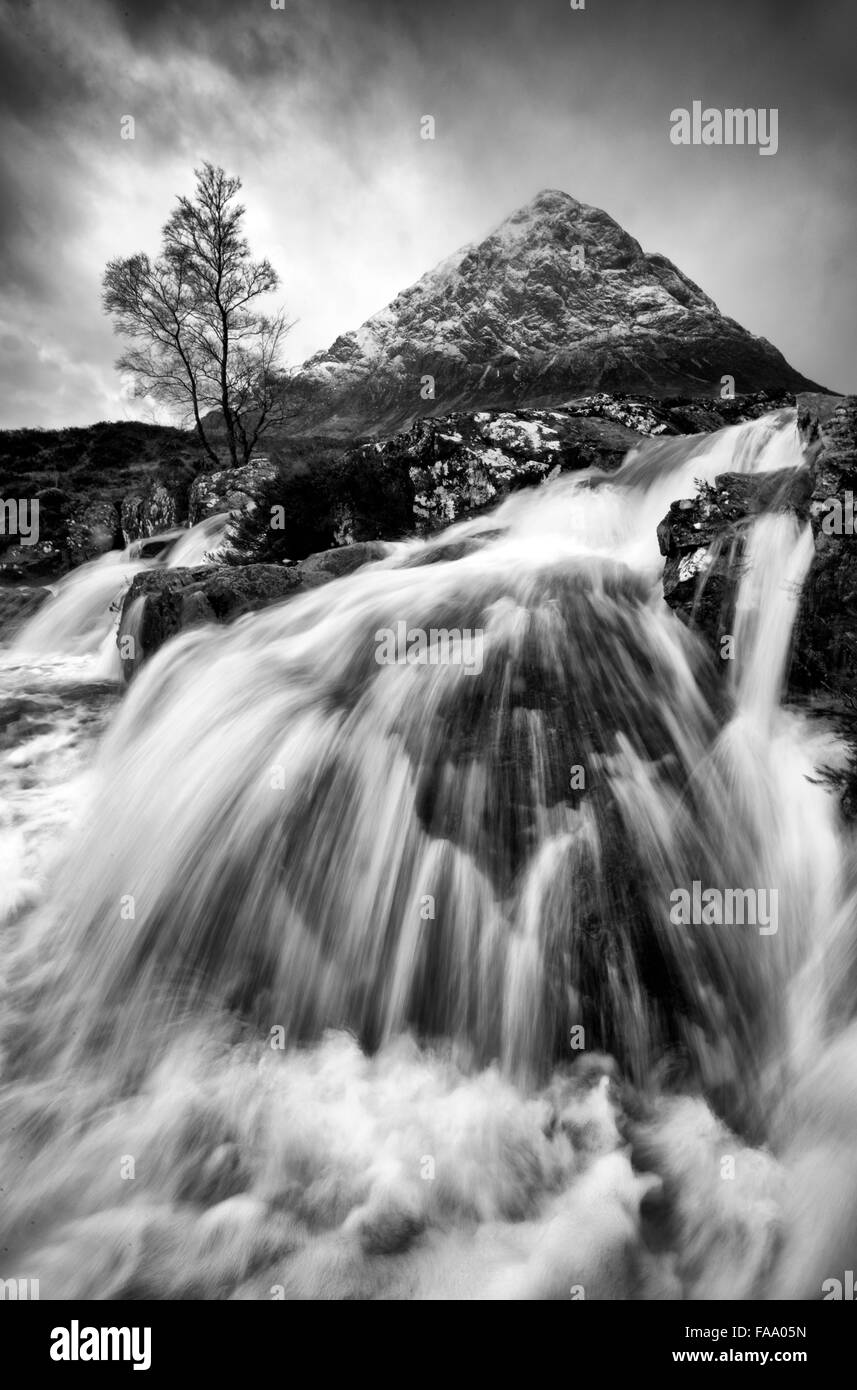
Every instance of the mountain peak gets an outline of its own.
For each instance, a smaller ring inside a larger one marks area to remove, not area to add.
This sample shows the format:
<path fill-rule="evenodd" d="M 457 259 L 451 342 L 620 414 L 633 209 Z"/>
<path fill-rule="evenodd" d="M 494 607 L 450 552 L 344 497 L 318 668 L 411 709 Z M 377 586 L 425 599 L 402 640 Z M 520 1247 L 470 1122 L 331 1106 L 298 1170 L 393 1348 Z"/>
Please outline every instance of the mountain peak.
<path fill-rule="evenodd" d="M 584 205 L 567 192 L 556 189 L 543 189 L 528 202 L 516 210 L 507 220 L 517 220 L 529 215 L 549 215 L 575 211 Z"/>
<path fill-rule="evenodd" d="M 722 375 L 733 376 L 737 392 L 813 389 L 772 346 L 723 316 L 709 297 L 663 255 L 649 254 L 608 214 L 556 189 L 543 189 L 480 241 L 463 247 L 402 292 L 387 307 L 304 364 L 297 378 L 294 431 L 349 435 L 387 432 L 407 426 L 415 417 L 490 408 L 545 407 L 591 391 L 642 392 L 651 395 L 719 395 Z"/>
<path fill-rule="evenodd" d="M 603 210 L 581 202 L 562 190 L 546 189 L 511 214 L 479 244 L 480 248 L 491 248 L 511 258 L 521 256 L 538 257 L 545 246 L 551 247 L 561 259 L 564 252 L 573 260 L 572 271 L 580 270 L 581 249 L 585 260 L 604 269 L 628 267 L 634 261 L 645 259 L 642 248 L 620 225 Z M 473 252 L 473 246 L 464 250 Z"/>

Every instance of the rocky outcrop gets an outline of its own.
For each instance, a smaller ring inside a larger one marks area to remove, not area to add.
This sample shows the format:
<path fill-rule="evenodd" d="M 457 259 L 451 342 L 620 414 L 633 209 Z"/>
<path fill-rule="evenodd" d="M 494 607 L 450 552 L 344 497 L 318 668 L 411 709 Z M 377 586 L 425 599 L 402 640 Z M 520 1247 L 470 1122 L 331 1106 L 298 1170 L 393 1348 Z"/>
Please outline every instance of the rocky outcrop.
<path fill-rule="evenodd" d="M 391 488 L 400 489 L 405 479 L 412 496 L 412 527 L 421 532 L 432 531 L 495 504 L 511 491 L 538 484 L 554 472 L 595 466 L 610 469 L 618 467 L 627 450 L 639 441 L 640 436 L 631 426 L 608 419 L 556 411 L 485 412 L 419 420 L 408 431 L 377 443 L 364 445 L 350 456 L 357 468 L 371 463 L 377 474 L 388 477 Z M 353 534 L 345 511 L 340 523 L 343 534 Z"/>
<path fill-rule="evenodd" d="M 254 502 L 258 497 L 260 485 L 274 476 L 276 469 L 268 457 L 259 455 L 247 464 L 234 469 L 225 469 L 209 473 L 200 473 L 191 484 L 188 506 L 188 521 L 191 526 L 211 515 L 241 509 Z"/>
<path fill-rule="evenodd" d="M 808 458 L 812 483 L 810 514 L 816 553 L 803 591 L 792 673 L 792 687 L 798 690 L 823 690 L 838 708 L 854 709 L 857 698 L 857 520 L 854 513 L 857 494 L 857 398 L 809 395 L 798 398 L 798 425 Z"/>
<path fill-rule="evenodd" d="M 145 570 L 134 578 L 125 595 L 116 633 L 125 679 L 129 681 L 145 661 L 171 637 L 205 623 L 227 624 L 249 612 L 256 611 L 332 581 L 384 556 L 390 547 L 378 543 L 349 546 L 311 556 L 299 566 L 264 564 L 204 566 L 191 568 Z"/>
<path fill-rule="evenodd" d="M 712 486 L 702 488 L 695 497 L 674 502 L 658 529 L 659 548 L 666 559 L 663 576 L 664 599 L 690 627 L 699 631 L 714 648 L 721 635 L 732 630 L 732 619 L 749 523 L 760 514 L 790 509 L 804 519 L 808 517 L 812 482 L 807 470 L 791 468 L 760 474 L 728 473 L 718 476 Z"/>
<path fill-rule="evenodd" d="M 513 214 L 482 242 L 457 251 L 355 331 L 342 334 L 329 349 L 311 358 L 288 384 L 292 408 L 286 429 L 290 434 L 321 433 L 343 437 L 399 431 L 418 417 L 476 410 L 556 407 L 592 390 L 719 396 L 724 375 L 734 378 L 736 392 L 813 389 L 770 343 L 721 314 L 711 299 L 663 255 L 649 254 L 605 212 L 550 189 Z"/>
<path fill-rule="evenodd" d="M 564 410 L 570 415 L 584 415 L 610 419 L 625 425 L 641 434 L 653 436 L 710 433 L 725 427 L 759 418 L 777 409 L 794 406 L 796 398 L 792 392 L 784 390 L 762 390 L 723 396 L 705 397 L 637 395 L 597 393 L 565 406 Z"/>
<path fill-rule="evenodd" d="M 599 393 L 557 410 L 486 411 L 417 420 L 408 431 L 351 450 L 333 481 L 371 472 L 378 511 L 388 493 L 400 505 L 403 492 L 410 498 L 405 517 L 409 529 L 425 534 L 494 505 L 513 490 L 536 485 L 555 473 L 594 467 L 610 471 L 618 467 L 627 452 L 645 437 L 716 431 L 726 424 L 752 419 L 780 405 L 795 403 L 793 396 L 759 393 L 735 399 L 700 402 L 679 398 L 634 397 Z M 366 516 L 356 513 L 348 489 L 336 496 L 338 539 L 358 540 L 365 537 Z"/>
<path fill-rule="evenodd" d="M 723 475 L 693 498 L 674 502 L 659 528 L 659 542 L 666 559 L 663 579 L 665 599 L 684 621 L 702 635 L 714 651 L 720 634 L 729 631 L 748 524 L 759 513 L 789 508 L 811 524 L 815 554 L 801 593 L 788 681 L 788 695 L 832 719 L 852 751 L 846 767 L 828 775 L 841 787 L 843 807 L 849 816 L 857 815 L 857 516 L 857 398 L 810 393 L 798 396 L 798 424 L 806 459 L 805 467 L 773 474 Z"/>
<path fill-rule="evenodd" d="M 94 559 L 119 545 L 121 538 L 120 510 L 115 503 L 108 501 L 95 501 L 76 507 L 68 522 L 66 530 L 66 541 L 71 565 L 76 566 Z"/>
<path fill-rule="evenodd" d="M 165 482 L 154 481 L 140 492 L 129 493 L 122 499 L 120 517 L 123 544 L 127 546 L 134 541 L 150 537 L 164 531 L 174 529 L 185 524 L 188 518 L 187 489 L 183 487 L 170 487 Z"/>
<path fill-rule="evenodd" d="M 713 645 L 719 635 L 730 630 L 732 607 L 741 567 L 747 526 L 759 513 L 790 509 L 812 525 L 815 555 L 802 591 L 789 683 L 793 694 L 821 697 L 834 709 L 850 708 L 857 695 L 857 526 L 854 503 L 857 492 L 857 398 L 810 393 L 799 395 L 797 420 L 806 460 L 804 468 L 776 473 L 722 475 L 693 498 L 676 500 L 657 530 L 664 561 L 663 588 L 666 601 L 688 625 L 700 631 Z"/>
<path fill-rule="evenodd" d="M 124 598 L 117 634 L 117 639 L 125 678 L 130 679 L 145 661 L 172 636 L 204 623 L 227 623 L 250 611 L 256 611 L 293 594 L 303 586 L 298 570 L 274 565 L 247 565 L 148 570 L 134 577 Z"/>

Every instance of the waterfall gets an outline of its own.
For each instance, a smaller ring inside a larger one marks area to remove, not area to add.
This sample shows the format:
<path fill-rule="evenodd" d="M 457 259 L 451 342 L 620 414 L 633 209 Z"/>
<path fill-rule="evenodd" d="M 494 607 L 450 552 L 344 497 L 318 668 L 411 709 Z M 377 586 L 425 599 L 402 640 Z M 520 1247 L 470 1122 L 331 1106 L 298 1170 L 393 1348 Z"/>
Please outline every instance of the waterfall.
<path fill-rule="evenodd" d="M 80 566 L 52 586 L 52 598 L 24 625 L 12 646 L 13 655 L 23 660 L 37 661 L 68 657 L 91 657 L 92 675 L 107 679 L 120 677 L 121 668 L 114 636 L 123 597 L 134 576 L 142 570 L 158 567 L 176 568 L 206 563 L 209 556 L 214 557 L 224 540 L 230 517 L 227 513 L 205 519 L 189 530 L 178 528 L 151 539 L 161 544 L 157 554 L 151 558 L 141 557 L 141 541 L 132 542 L 122 551 L 114 550 Z"/>
<path fill-rule="evenodd" d="M 615 473 L 564 474 L 428 541 L 412 541 L 354 574 L 224 628 L 198 628 L 170 642 L 141 670 L 102 737 L 84 803 L 43 901 L 21 921 L 8 984 L 5 1117 L 30 1115 L 38 1097 L 52 1112 L 50 1131 L 12 1154 L 7 1243 L 38 1252 L 43 1287 L 97 1296 L 268 1296 L 267 1287 L 371 1296 L 563 1297 L 585 1264 L 602 1297 L 731 1296 L 766 1286 L 775 1254 L 777 1164 L 763 1145 L 777 1133 L 784 1073 L 799 1071 L 807 1038 L 824 1038 L 833 1001 L 816 949 L 846 906 L 845 843 L 833 799 L 815 775 L 830 740 L 782 701 L 798 595 L 812 557 L 811 534 L 789 515 L 764 516 L 750 527 L 734 617 L 734 654 L 725 673 L 662 602 L 656 528 L 671 502 L 720 474 L 804 466 L 792 410 L 706 436 L 643 442 Z M 135 561 L 123 557 L 70 576 L 54 604 L 18 641 L 19 652 L 46 648 L 63 629 L 76 649 L 96 650 L 106 603 Z M 640 1201 L 662 1188 L 672 1191 L 683 1244 L 674 1266 L 646 1247 Z M 745 921 L 675 921 L 675 895 L 706 890 L 741 903 Z M 724 1148 L 748 1155 L 745 1185 L 699 1196 L 700 1173 Z M 645 1119 L 634 1164 L 622 1137 L 622 1087 Z M 794 1004 L 812 979 L 812 1020 Z M 122 1182 L 121 1156 L 137 1162 L 140 1179 Z"/>

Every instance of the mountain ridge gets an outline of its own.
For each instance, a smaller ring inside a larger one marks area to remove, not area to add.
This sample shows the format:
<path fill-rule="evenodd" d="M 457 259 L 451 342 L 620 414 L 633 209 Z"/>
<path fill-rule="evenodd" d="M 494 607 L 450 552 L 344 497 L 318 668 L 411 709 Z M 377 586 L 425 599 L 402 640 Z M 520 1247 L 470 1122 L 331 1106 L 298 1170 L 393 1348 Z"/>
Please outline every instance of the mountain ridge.
<path fill-rule="evenodd" d="M 736 392 L 823 389 L 794 369 L 768 340 L 753 335 L 723 313 L 706 293 L 660 252 L 648 253 L 607 213 L 556 189 L 545 189 L 505 219 L 488 236 L 454 251 L 354 330 L 339 335 L 328 349 L 315 353 L 298 369 L 289 386 L 295 402 L 286 433 L 322 432 L 343 437 L 391 433 L 422 416 L 488 408 L 537 408 L 560 404 L 592 391 L 719 395 L 722 376 L 734 376 Z"/>

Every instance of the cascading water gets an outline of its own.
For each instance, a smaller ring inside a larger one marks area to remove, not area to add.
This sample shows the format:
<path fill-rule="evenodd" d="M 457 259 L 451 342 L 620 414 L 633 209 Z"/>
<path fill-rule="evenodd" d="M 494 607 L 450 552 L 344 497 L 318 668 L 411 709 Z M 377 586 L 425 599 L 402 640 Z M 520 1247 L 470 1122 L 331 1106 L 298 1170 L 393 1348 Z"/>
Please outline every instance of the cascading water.
<path fill-rule="evenodd" d="M 787 514 L 759 519 L 748 536 L 728 682 L 661 600 L 656 527 L 671 503 L 722 472 L 802 467 L 792 411 L 700 438 L 650 442 L 632 453 L 617 474 L 567 474 L 427 543 L 414 542 L 350 577 L 222 629 L 198 629 L 168 644 L 137 677 L 104 736 L 75 830 L 38 906 L 16 919 L 4 996 L 5 1080 L 0 1109 L 5 1133 L 3 1244 L 20 1268 L 38 1267 L 45 1297 L 569 1297 L 729 1297 L 767 1294 L 783 1286 L 780 1239 L 814 1240 L 812 1198 L 789 1196 L 787 1141 L 805 1163 L 807 1126 L 825 1153 L 824 1127 L 810 1106 L 787 1116 L 781 1104 L 829 1047 L 836 1003 L 818 943 L 849 952 L 846 850 L 833 799 L 814 774 L 830 749 L 823 731 L 780 704 L 798 595 L 812 556 L 812 538 Z M 741 924 L 676 923 L 672 894 L 692 886 L 776 895 L 777 915 Z M 720 1181 L 722 1155 L 738 1156 L 739 1181 Z M 648 1241 L 667 1204 L 670 1240 Z M 831 1162 L 855 1210 L 834 1135 Z M 378 656 L 392 634 L 400 637 L 390 664 Z M 825 1186 L 824 1162 L 816 1157 L 813 1183 Z"/>
<path fill-rule="evenodd" d="M 205 564 L 209 556 L 214 558 L 225 540 L 230 514 L 218 514 L 204 520 L 189 530 L 175 529 L 152 539 L 160 545 L 158 553 L 149 559 L 141 555 L 141 541 L 133 542 L 122 551 L 111 551 L 79 567 L 57 583 L 52 598 L 24 627 L 12 645 L 12 655 L 31 661 L 69 657 L 91 657 L 90 672 L 95 678 L 116 679 L 121 673 L 121 665 L 113 638 L 121 601 L 134 576 L 142 570 L 155 567 L 174 568 Z"/>
<path fill-rule="evenodd" d="M 144 569 L 204 564 L 215 560 L 226 538 L 230 516 L 218 513 L 188 530 L 178 528 L 146 541 L 134 541 L 123 551 L 112 551 L 75 570 L 52 586 L 52 595 L 6 647 L 0 646 L 0 923 L 39 896 L 45 854 L 62 836 L 85 793 L 82 750 L 98 736 L 116 701 L 121 668 L 115 636 L 122 599 L 135 574 Z"/>

